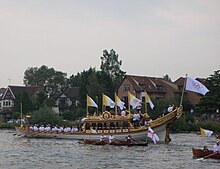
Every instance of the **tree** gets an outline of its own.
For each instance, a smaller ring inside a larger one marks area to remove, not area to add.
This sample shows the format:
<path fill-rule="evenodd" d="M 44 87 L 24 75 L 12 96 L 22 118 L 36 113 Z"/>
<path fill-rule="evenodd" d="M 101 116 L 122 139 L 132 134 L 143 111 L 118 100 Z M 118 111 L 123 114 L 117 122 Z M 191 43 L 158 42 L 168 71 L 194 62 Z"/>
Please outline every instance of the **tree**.
<path fill-rule="evenodd" d="M 215 113 L 218 108 L 219 110 L 220 104 L 220 70 L 216 70 L 218 71 L 214 71 L 214 74 L 207 78 L 205 82 L 205 86 L 209 89 L 209 91 L 204 97 L 203 95 L 200 102 L 195 108 L 195 112 L 199 113 L 200 114 L 206 113 L 211 114 Z"/>
<path fill-rule="evenodd" d="M 86 107 L 86 96 L 88 93 L 87 86 L 88 88 L 89 80 L 90 78 L 88 77 L 92 74 L 97 72 L 96 71 L 95 68 L 88 68 L 90 69 L 86 71 L 84 70 L 83 72 L 79 73 L 78 74 L 74 76 L 74 75 L 71 76 L 68 83 L 69 83 L 70 86 L 75 87 L 80 87 L 79 106 L 84 107 Z M 96 90 L 95 88 L 94 90 Z"/>
<path fill-rule="evenodd" d="M 16 98 L 14 107 L 14 111 L 17 112 L 21 112 L 21 103 L 22 105 L 22 110 L 23 114 L 25 114 L 30 113 L 33 109 L 33 104 L 27 93 L 28 92 L 23 92 L 19 94 Z"/>
<path fill-rule="evenodd" d="M 34 110 L 39 110 L 40 107 L 46 106 L 51 107 L 52 105 L 47 103 L 50 101 L 47 101 L 51 99 L 49 98 L 48 98 L 46 93 L 44 92 L 38 92 L 34 98 L 33 97 L 33 102 Z"/>
<path fill-rule="evenodd" d="M 62 118 L 60 117 L 52 111 L 52 109 L 48 107 L 42 107 L 37 111 L 35 111 L 31 113 L 31 123 L 34 124 L 45 124 L 58 125 L 62 123 Z"/>
<path fill-rule="evenodd" d="M 101 65 L 100 67 L 101 71 L 105 72 L 106 74 L 110 76 L 113 82 L 114 88 L 116 88 L 119 83 L 120 83 L 124 76 L 126 72 L 122 71 L 120 68 L 122 64 L 122 61 L 120 60 L 118 60 L 118 55 L 112 48 L 109 53 L 107 50 L 104 50 L 103 52 L 103 56 L 101 58 Z"/>
<path fill-rule="evenodd" d="M 48 68 L 48 67 L 44 65 L 39 68 L 35 67 L 31 67 L 27 69 L 24 73 L 24 80 L 23 80 L 25 85 L 30 86 L 32 85 L 43 86 L 45 87 L 45 91 L 50 98 L 53 98 L 60 94 L 67 86 L 67 74 L 60 71 L 57 71 L 52 68 Z"/>

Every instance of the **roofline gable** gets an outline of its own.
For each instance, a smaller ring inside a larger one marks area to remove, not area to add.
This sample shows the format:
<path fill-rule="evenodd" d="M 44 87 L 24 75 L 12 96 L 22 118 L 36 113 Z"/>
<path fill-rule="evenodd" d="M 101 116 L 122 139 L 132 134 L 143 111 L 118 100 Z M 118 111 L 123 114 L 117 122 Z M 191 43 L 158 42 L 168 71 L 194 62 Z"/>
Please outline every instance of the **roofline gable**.
<path fill-rule="evenodd" d="M 3 99 L 4 99 L 7 92 L 9 90 L 15 100 L 15 96 L 10 87 L 11 86 L 8 86 L 2 98 Z"/>

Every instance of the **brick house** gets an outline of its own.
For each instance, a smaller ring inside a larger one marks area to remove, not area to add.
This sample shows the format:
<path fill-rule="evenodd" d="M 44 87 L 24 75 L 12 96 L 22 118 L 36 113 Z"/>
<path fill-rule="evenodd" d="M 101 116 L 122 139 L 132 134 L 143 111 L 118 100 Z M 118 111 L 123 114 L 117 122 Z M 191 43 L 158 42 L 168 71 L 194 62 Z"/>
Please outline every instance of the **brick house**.
<path fill-rule="evenodd" d="M 152 77 L 143 76 L 125 75 L 124 79 L 122 81 L 118 87 L 117 90 L 117 94 L 126 104 L 127 106 L 128 102 L 128 91 L 129 91 L 138 98 L 143 101 L 146 99 L 143 97 L 143 93 L 146 91 L 152 100 L 156 100 L 161 98 L 166 99 L 173 98 L 180 95 L 180 93 L 179 89 L 177 85 L 162 78 Z"/>

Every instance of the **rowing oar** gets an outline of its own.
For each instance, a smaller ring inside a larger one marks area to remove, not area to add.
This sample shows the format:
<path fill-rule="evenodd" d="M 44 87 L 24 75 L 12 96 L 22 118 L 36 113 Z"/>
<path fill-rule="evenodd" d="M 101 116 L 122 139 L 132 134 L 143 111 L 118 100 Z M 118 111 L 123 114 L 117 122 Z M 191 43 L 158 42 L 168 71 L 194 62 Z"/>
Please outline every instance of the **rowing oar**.
<path fill-rule="evenodd" d="M 202 160 L 210 157 L 216 154 L 217 153 L 213 153 L 208 155 L 207 155 L 201 158 L 195 160 Z"/>
<path fill-rule="evenodd" d="M 21 136 L 21 134 L 18 134 L 14 133 L 13 136 Z"/>

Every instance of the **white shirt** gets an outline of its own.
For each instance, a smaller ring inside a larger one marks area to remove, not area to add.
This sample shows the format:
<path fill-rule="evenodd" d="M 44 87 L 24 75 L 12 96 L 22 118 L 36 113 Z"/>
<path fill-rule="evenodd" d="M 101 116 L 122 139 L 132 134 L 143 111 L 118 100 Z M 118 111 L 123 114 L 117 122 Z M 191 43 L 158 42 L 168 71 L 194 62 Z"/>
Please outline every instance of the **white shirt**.
<path fill-rule="evenodd" d="M 126 112 L 124 110 L 122 111 L 121 112 L 121 116 L 126 116 Z"/>
<path fill-rule="evenodd" d="M 34 131 L 38 131 L 39 130 L 37 126 L 34 126 Z"/>
<path fill-rule="evenodd" d="M 167 108 L 167 112 L 172 112 L 173 111 L 173 107 L 175 106 L 171 106 Z"/>
<path fill-rule="evenodd" d="M 100 137 L 100 141 L 104 141 L 105 137 L 106 136 L 101 135 Z"/>
<path fill-rule="evenodd" d="M 219 145 L 215 144 L 213 148 L 213 151 L 216 152 L 220 152 L 220 143 Z"/>
<path fill-rule="evenodd" d="M 136 121 L 137 119 L 137 114 L 135 114 L 137 113 L 133 114 L 133 121 Z"/>
<path fill-rule="evenodd" d="M 140 113 L 136 114 L 136 120 L 140 121 L 140 114 L 138 114 Z"/>
<path fill-rule="evenodd" d="M 113 135 L 110 135 L 109 138 L 109 143 L 113 142 L 114 138 L 115 139 Z"/>

